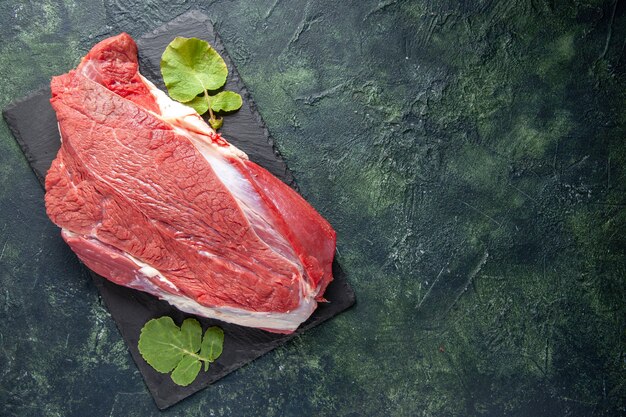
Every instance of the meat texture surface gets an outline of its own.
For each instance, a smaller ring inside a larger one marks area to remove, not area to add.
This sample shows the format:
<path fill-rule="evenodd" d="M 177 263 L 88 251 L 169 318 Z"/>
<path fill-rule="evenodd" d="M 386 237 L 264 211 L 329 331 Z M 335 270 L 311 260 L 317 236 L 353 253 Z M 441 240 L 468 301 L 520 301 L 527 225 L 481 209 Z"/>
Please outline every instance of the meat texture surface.
<path fill-rule="evenodd" d="M 56 112 L 63 144 L 46 177 L 46 209 L 51 220 L 62 228 L 62 236 L 84 263 L 95 272 L 118 284 L 149 292 L 186 312 L 277 332 L 291 333 L 314 311 L 332 277 L 331 267 L 335 250 L 335 233 L 331 226 L 299 195 L 213 131 L 193 109 L 171 100 L 138 72 L 136 44 L 128 34 L 123 34 L 101 41 L 83 59 L 77 68 L 52 80 L 52 106 Z"/>

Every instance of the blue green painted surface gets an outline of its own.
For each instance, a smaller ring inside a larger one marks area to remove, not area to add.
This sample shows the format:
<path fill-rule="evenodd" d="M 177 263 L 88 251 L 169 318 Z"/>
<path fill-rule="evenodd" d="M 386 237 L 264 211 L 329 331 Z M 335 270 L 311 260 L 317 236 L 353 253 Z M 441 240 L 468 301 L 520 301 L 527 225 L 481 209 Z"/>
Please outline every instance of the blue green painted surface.
<path fill-rule="evenodd" d="M 95 41 L 124 30 L 137 37 L 192 7 L 210 15 L 307 199 L 337 228 L 340 259 L 357 294 L 357 306 L 163 413 L 172 416 L 323 415 L 336 416 L 614 416 L 626 414 L 626 176 L 626 2 L 482 1 L 465 3 L 416 1 L 168 1 L 110 0 L 25 2 L 10 0 L 0 3 L 0 107 L 48 82 L 50 77 L 73 67 Z M 0 414 L 11 416 L 160 416 L 94 286 L 44 214 L 43 194 L 4 123 L 0 127 Z"/>

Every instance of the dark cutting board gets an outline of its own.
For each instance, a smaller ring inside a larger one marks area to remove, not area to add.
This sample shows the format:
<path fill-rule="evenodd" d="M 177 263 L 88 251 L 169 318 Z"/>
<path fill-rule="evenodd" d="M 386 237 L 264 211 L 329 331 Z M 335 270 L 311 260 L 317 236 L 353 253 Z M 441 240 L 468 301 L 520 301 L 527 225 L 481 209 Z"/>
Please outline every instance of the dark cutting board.
<path fill-rule="evenodd" d="M 181 387 L 174 384 L 169 375 L 156 372 L 140 356 L 137 347 L 140 330 L 149 319 L 166 315 L 172 317 L 179 326 L 185 318 L 190 316 L 145 293 L 116 285 L 92 272 L 93 279 L 147 385 L 158 407 L 164 409 L 178 402 L 298 335 L 345 310 L 354 304 L 355 296 L 336 260 L 333 265 L 334 279 L 324 294 L 329 303 L 321 303 L 311 317 L 292 335 L 282 335 L 208 319 L 199 319 L 204 329 L 213 325 L 219 325 L 225 332 L 224 352 L 216 362 L 212 364 L 208 372 L 201 371 L 197 379 L 188 387 Z M 285 182 L 295 188 L 295 182 L 284 161 L 274 148 L 271 137 L 241 79 L 207 16 L 193 11 L 184 14 L 137 40 L 141 72 L 159 87 L 163 88 L 159 68 L 160 56 L 167 45 L 175 36 L 196 37 L 209 41 L 225 59 L 230 71 L 226 88 L 240 93 L 244 100 L 242 109 L 228 117 L 221 134 L 249 155 L 250 159 L 264 167 Z M 45 88 L 28 97 L 13 103 L 3 111 L 3 115 L 33 170 L 42 184 L 46 173 L 60 146 L 55 114 L 49 103 L 50 91 Z"/>

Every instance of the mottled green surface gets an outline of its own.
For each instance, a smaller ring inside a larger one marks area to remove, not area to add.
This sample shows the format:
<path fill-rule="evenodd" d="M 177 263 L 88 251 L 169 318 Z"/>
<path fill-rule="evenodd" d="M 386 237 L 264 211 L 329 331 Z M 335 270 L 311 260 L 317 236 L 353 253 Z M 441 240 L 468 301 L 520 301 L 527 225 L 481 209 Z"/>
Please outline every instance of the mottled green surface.
<path fill-rule="evenodd" d="M 3 0 L 0 4 L 0 107 L 48 82 L 50 76 L 67 71 L 99 39 L 124 30 L 137 37 L 191 7 L 201 8 L 212 18 L 308 200 L 336 226 L 340 258 L 357 294 L 359 305 L 163 413 L 169 416 L 299 416 L 303 415 L 354 416 L 614 416 L 626 414 L 626 238 L 626 2 L 502 1 L 453 2 L 439 1 L 142 1 L 138 0 L 40 1 Z M 44 214 L 43 194 L 4 123 L 0 123 L 0 412 L 1 416 L 160 416 L 111 319 L 88 278 Z"/>

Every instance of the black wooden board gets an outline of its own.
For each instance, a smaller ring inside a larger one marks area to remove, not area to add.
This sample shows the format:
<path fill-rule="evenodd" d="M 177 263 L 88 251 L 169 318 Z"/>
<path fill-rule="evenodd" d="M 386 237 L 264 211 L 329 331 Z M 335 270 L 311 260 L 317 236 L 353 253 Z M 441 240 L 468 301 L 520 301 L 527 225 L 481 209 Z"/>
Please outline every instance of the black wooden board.
<path fill-rule="evenodd" d="M 182 387 L 175 385 L 167 374 L 161 374 L 152 369 L 141 357 L 137 349 L 140 330 L 149 319 L 166 315 L 171 316 L 178 325 L 189 315 L 148 294 L 116 285 L 92 272 L 93 279 L 147 385 L 158 407 L 164 409 L 178 402 L 298 335 L 345 310 L 354 304 L 355 296 L 336 260 L 333 269 L 335 279 L 329 286 L 325 294 L 328 303 L 321 303 L 311 317 L 294 334 L 282 335 L 208 319 L 200 319 L 203 329 L 216 324 L 225 331 L 224 352 L 205 374 L 202 370 L 197 378 L 190 386 Z M 223 136 L 248 154 L 250 158 L 290 185 L 296 187 L 294 180 L 283 160 L 274 148 L 272 140 L 244 84 L 207 16 L 195 11 L 184 14 L 137 40 L 141 72 L 158 86 L 162 88 L 159 66 L 160 57 L 167 44 L 176 36 L 197 37 L 209 41 L 224 58 L 229 68 L 229 78 L 226 88 L 240 93 L 245 100 L 242 109 L 228 118 L 221 132 Z M 50 92 L 48 87 L 8 106 L 3 112 L 4 117 L 42 186 L 46 173 L 60 146 L 60 142 L 55 114 L 49 103 Z"/>

